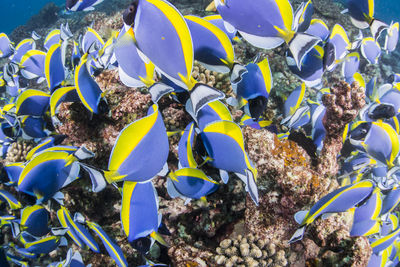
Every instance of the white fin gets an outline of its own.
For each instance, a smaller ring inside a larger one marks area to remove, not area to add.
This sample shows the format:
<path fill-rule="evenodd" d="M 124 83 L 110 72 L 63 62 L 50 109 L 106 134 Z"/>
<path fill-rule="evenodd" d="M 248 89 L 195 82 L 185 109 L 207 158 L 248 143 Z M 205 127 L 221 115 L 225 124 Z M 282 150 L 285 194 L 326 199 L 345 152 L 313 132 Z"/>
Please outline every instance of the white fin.
<path fill-rule="evenodd" d="M 268 49 L 273 49 L 279 46 L 284 43 L 283 39 L 279 37 L 263 37 L 246 33 L 241 31 L 239 31 L 239 32 L 244 39 L 252 45 L 259 48 Z"/>
<path fill-rule="evenodd" d="M 228 97 L 230 98 L 226 99 L 226 103 L 231 106 L 236 107 L 240 106 L 239 105 L 239 103 L 237 99 L 233 97 Z"/>
<path fill-rule="evenodd" d="M 293 243 L 298 241 L 302 239 L 304 235 L 305 230 L 305 226 L 304 226 L 300 228 L 296 230 L 296 231 L 293 235 L 289 241 L 289 243 Z"/>
<path fill-rule="evenodd" d="M 63 188 L 68 185 L 74 181 L 78 179 L 79 174 L 80 170 L 80 167 L 78 162 L 74 162 L 73 164 L 72 162 L 71 168 L 69 174 L 61 188 Z"/>
<path fill-rule="evenodd" d="M 361 29 L 366 29 L 370 26 L 369 25 L 368 23 L 364 21 L 360 21 L 355 19 L 352 17 L 350 17 L 350 19 L 353 25 L 358 28 Z"/>
<path fill-rule="evenodd" d="M 194 113 L 192 104 L 191 99 L 188 99 L 185 105 L 185 109 L 188 114 L 189 112 L 189 114 L 196 122 L 197 124 L 197 119 Z"/>
<path fill-rule="evenodd" d="M 55 116 L 51 117 L 52 122 L 54 127 L 57 127 L 62 125 L 61 121 Z"/>
<path fill-rule="evenodd" d="M 327 219 L 336 213 L 324 213 L 325 214 L 322 214 L 321 218 L 323 219 L 321 220 L 326 220 Z"/>
<path fill-rule="evenodd" d="M 349 12 L 349 10 L 347 9 L 345 9 L 340 12 L 341 14 L 345 14 Z"/>
<path fill-rule="evenodd" d="M 51 229 L 51 233 L 56 236 L 62 236 L 66 234 L 69 230 L 69 228 L 67 227 L 54 227 L 52 228 Z"/>
<path fill-rule="evenodd" d="M 53 196 L 52 198 L 61 205 L 64 205 L 64 195 L 63 193 L 59 191 L 60 192 L 56 192 Z"/>
<path fill-rule="evenodd" d="M 43 77 L 39 77 L 36 82 L 39 84 L 47 80 Z"/>
<path fill-rule="evenodd" d="M 177 191 L 172 181 L 171 182 L 171 178 L 167 178 L 167 192 L 168 194 L 171 198 L 184 197 L 182 194 Z"/>
<path fill-rule="evenodd" d="M 12 234 L 14 238 L 18 238 L 21 232 L 19 223 L 18 223 L 14 221 L 10 221 L 10 225 L 9 223 L 12 233 Z"/>
<path fill-rule="evenodd" d="M 85 224 L 86 220 L 85 218 L 81 213 L 77 212 L 74 214 L 73 221 L 81 223 L 81 224 Z"/>
<path fill-rule="evenodd" d="M 389 25 L 388 25 L 385 23 L 376 19 L 374 19 L 370 27 L 371 33 L 375 40 L 377 40 L 381 34 L 383 30 L 388 29 Z"/>
<path fill-rule="evenodd" d="M 119 75 L 120 79 L 123 84 L 129 87 L 140 87 L 144 86 L 144 83 L 141 81 L 137 79 L 133 78 L 126 73 L 121 67 L 121 66 L 118 67 Z"/>
<path fill-rule="evenodd" d="M 158 103 L 159 100 L 165 95 L 174 91 L 175 90 L 171 87 L 165 84 L 161 83 L 156 83 L 153 85 L 148 89 L 151 95 L 151 100 L 152 98 L 153 103 Z"/>
<path fill-rule="evenodd" d="M 167 163 L 165 163 L 161 171 L 156 175 L 161 176 L 163 177 L 167 175 L 169 171 L 169 168 Z"/>
<path fill-rule="evenodd" d="M 230 77 L 231 83 L 237 84 L 238 83 L 242 80 L 242 76 L 249 71 L 243 65 L 239 64 L 235 63 L 237 64 L 234 64 L 232 69 Z M 236 95 L 236 92 L 235 93 Z"/>
<path fill-rule="evenodd" d="M 205 67 L 207 69 L 211 71 L 213 71 L 221 73 L 228 73 L 230 72 L 230 68 L 228 66 L 224 65 L 210 65 L 200 61 L 198 62 Z"/>
<path fill-rule="evenodd" d="M 220 177 L 224 184 L 228 184 L 227 183 L 229 180 L 229 175 L 227 171 L 220 169 L 219 170 Z"/>
<path fill-rule="evenodd" d="M 288 44 L 290 50 L 294 59 L 299 70 L 301 70 L 302 64 L 304 58 L 321 40 L 320 38 L 309 34 L 301 33 L 297 33 L 293 38 Z"/>
<path fill-rule="evenodd" d="M 23 69 L 20 70 L 22 76 L 26 78 L 27 79 L 34 79 L 38 77 L 37 75 L 27 71 Z M 38 78 L 38 80 L 37 83 L 39 80 Z"/>
<path fill-rule="evenodd" d="M 145 64 L 149 64 L 151 62 L 147 56 L 139 49 L 137 47 L 137 51 L 139 56 Z"/>
<path fill-rule="evenodd" d="M 247 186 L 248 192 L 256 205 L 257 206 L 259 205 L 259 201 L 258 190 L 256 183 L 255 178 L 253 174 L 250 170 L 246 169 L 247 182 Z"/>
<path fill-rule="evenodd" d="M 199 83 L 194 86 L 194 87 L 190 92 L 190 97 L 192 104 L 194 114 L 197 118 L 197 114 L 200 109 L 209 103 L 216 100 L 222 99 L 225 97 L 224 93 L 214 88 L 204 84 Z"/>
<path fill-rule="evenodd" d="M 79 163 L 89 175 L 92 183 L 92 191 L 95 192 L 99 192 L 103 190 L 106 186 L 107 185 L 103 172 L 85 164 L 81 163 Z"/>
<path fill-rule="evenodd" d="M 82 10 L 86 12 L 87 12 L 95 10 L 95 8 L 91 6 L 89 7 L 88 7 L 84 9 Z"/>
<path fill-rule="evenodd" d="M 246 186 L 246 192 L 247 190 L 247 179 L 246 175 L 239 173 L 235 173 L 235 174 Z"/>
<path fill-rule="evenodd" d="M 95 154 L 89 150 L 84 146 L 81 146 L 75 153 L 74 151 L 74 156 L 79 160 L 83 160 L 87 159 L 92 158 L 96 155 Z"/>
<path fill-rule="evenodd" d="M 185 200 L 184 205 L 188 205 L 191 201 L 193 199 L 189 198 L 186 198 L 185 196 Z"/>
<path fill-rule="evenodd" d="M 36 41 L 37 40 L 41 39 L 41 36 L 37 33 L 34 31 L 33 30 L 31 35 L 32 39 Z"/>
<path fill-rule="evenodd" d="M 59 246 L 68 246 L 68 241 L 63 235 L 60 239 L 60 243 Z"/>
<path fill-rule="evenodd" d="M 227 32 L 231 33 L 235 33 L 236 31 L 235 27 L 229 23 L 225 21 L 224 22 L 224 26 L 227 31 Z"/>
<path fill-rule="evenodd" d="M 301 225 L 303 222 L 305 218 L 308 213 L 308 210 L 301 210 L 303 211 L 299 211 L 295 213 L 294 218 L 297 223 Z"/>

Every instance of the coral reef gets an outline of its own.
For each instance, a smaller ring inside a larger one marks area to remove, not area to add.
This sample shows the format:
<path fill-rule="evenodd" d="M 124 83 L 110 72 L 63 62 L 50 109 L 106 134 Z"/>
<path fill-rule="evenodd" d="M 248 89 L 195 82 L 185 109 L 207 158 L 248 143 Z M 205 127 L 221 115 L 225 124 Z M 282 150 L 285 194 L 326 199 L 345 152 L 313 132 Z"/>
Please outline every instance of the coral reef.
<path fill-rule="evenodd" d="M 17 142 L 12 143 L 8 150 L 7 155 L 6 159 L 5 157 L 5 162 L 6 164 L 18 162 L 22 162 L 26 161 L 26 157 L 28 152 L 35 146 L 34 142 L 30 141 L 20 140 Z"/>

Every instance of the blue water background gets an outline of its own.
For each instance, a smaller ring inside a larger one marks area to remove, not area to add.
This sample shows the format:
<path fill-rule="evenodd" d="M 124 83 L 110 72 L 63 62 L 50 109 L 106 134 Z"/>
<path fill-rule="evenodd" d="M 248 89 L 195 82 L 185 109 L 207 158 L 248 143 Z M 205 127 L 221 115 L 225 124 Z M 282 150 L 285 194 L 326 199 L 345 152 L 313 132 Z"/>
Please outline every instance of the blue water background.
<path fill-rule="evenodd" d="M 0 32 L 11 33 L 13 29 L 21 25 L 24 25 L 29 19 L 29 18 L 38 13 L 43 6 L 48 3 L 53 2 L 57 5 L 61 6 L 65 5 L 65 0 L 51 0 L 53 1 L 45 0 L 0 0 L 1 5 L 0 12 Z"/>
<path fill-rule="evenodd" d="M 47 3 L 52 2 L 59 6 L 65 6 L 65 0 L 51 0 L 53 1 L 45 0 L 0 0 L 1 5 L 0 12 L 0 32 L 11 33 L 13 29 L 20 25 L 24 25 L 29 19 L 32 15 L 37 14 L 42 7 Z M 377 18 L 386 22 L 389 23 L 393 20 L 400 21 L 400 0 L 375 0 L 376 18 Z M 336 0 L 339 2 L 344 2 L 347 0 Z M 331 0 L 325 0 L 328 1 L 333 1 Z"/>

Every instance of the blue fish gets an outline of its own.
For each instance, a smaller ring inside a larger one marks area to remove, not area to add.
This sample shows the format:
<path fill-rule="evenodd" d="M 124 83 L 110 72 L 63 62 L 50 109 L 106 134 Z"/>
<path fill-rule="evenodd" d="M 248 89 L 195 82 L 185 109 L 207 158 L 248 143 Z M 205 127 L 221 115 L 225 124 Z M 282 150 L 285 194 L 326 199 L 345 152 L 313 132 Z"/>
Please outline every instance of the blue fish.
<path fill-rule="evenodd" d="M 72 12 L 81 11 L 90 11 L 94 10 L 94 6 L 98 5 L 99 4 L 105 0 L 66 0 L 66 2 L 65 6 L 68 12 L 69 11 L 74 11 Z"/>
<path fill-rule="evenodd" d="M 342 75 L 346 80 L 351 79 L 352 79 L 355 73 L 358 72 L 359 67 L 360 63 L 360 56 L 358 52 L 354 52 L 347 55 L 343 62 L 342 69 Z"/>
<path fill-rule="evenodd" d="M 382 215 L 392 211 L 397 207 L 400 202 L 400 188 L 396 187 L 393 187 L 387 195 L 383 201 L 382 209 L 381 213 Z"/>
<path fill-rule="evenodd" d="M 24 167 L 24 163 L 20 162 L 18 163 L 14 163 L 8 164 L 4 166 L 4 171 L 6 172 L 7 176 L 10 181 L 10 183 L 14 185 L 17 183 L 18 183 L 19 176 L 22 171 Z"/>
<path fill-rule="evenodd" d="M 24 244 L 26 250 L 29 252 L 37 254 L 47 254 L 56 249 L 57 249 L 61 242 L 63 237 L 57 236 L 49 236 L 32 242 L 28 242 Z"/>
<path fill-rule="evenodd" d="M 388 52 L 393 52 L 396 48 L 399 38 L 399 22 L 393 23 L 393 21 L 387 31 L 387 34 L 385 39 L 384 50 Z"/>
<path fill-rule="evenodd" d="M 78 102 L 81 100 L 80 99 L 75 86 L 66 86 L 68 87 L 63 87 L 59 88 L 51 94 L 50 101 L 50 116 L 52 117 L 53 123 L 59 119 L 56 119 L 57 109 L 60 104 L 64 102 Z"/>
<path fill-rule="evenodd" d="M 81 46 L 83 53 L 90 53 L 90 47 L 95 46 L 93 47 L 99 48 L 103 47 L 105 43 L 104 42 L 100 35 L 92 28 L 90 27 L 88 27 L 86 32 L 85 33 L 82 38 L 81 45 Z"/>
<path fill-rule="evenodd" d="M 5 33 L 0 33 L 0 58 L 3 58 L 11 56 L 14 52 L 15 50 L 13 46 L 13 44 Z"/>
<path fill-rule="evenodd" d="M 42 51 L 38 50 L 30 50 L 21 58 L 20 65 L 21 70 L 21 75 L 27 79 L 41 78 L 45 78 L 45 63 L 46 53 Z"/>
<path fill-rule="evenodd" d="M 50 47 L 46 55 L 45 62 L 44 70 L 48 88 L 49 88 L 50 92 L 53 92 L 57 87 L 61 86 L 61 85 L 65 78 L 65 74 L 64 65 L 62 59 L 62 55 L 61 44 L 57 43 Z"/>
<path fill-rule="evenodd" d="M 49 218 L 49 213 L 43 206 L 39 205 L 32 206 L 28 206 L 23 209 L 21 215 L 20 223 L 22 230 L 27 232 L 35 236 L 40 237 L 46 235 L 50 230 L 48 226 Z"/>
<path fill-rule="evenodd" d="M 203 19 L 208 21 L 216 26 L 224 32 L 228 37 L 231 41 L 231 42 L 237 39 L 236 34 L 237 33 L 236 29 L 227 29 L 225 26 L 224 21 L 220 15 L 218 14 L 214 15 L 211 15 L 203 17 Z M 230 30 L 232 31 L 229 31 Z"/>
<path fill-rule="evenodd" d="M 74 39 L 73 44 L 73 49 L 71 55 L 71 63 L 73 67 L 73 69 L 78 66 L 80 61 L 81 55 L 79 47 L 79 45 Z"/>
<path fill-rule="evenodd" d="M 51 147 L 56 146 L 62 143 L 67 136 L 63 135 L 53 135 L 42 140 L 33 148 L 27 153 L 26 157 L 25 157 L 27 161 L 31 160 L 34 155 L 46 149 Z"/>
<path fill-rule="evenodd" d="M 183 168 L 174 172 L 170 172 L 168 176 L 167 187 L 168 194 L 172 197 L 181 197 L 185 199 L 202 199 L 206 196 L 215 192 L 218 188 L 218 183 L 213 180 L 207 176 L 204 172 L 199 169 L 193 168 Z"/>
<path fill-rule="evenodd" d="M 313 12 L 314 14 L 314 9 L 313 4 L 311 0 L 306 1 L 308 2 L 301 2 L 300 6 L 299 6 L 294 15 L 294 21 L 293 30 L 299 32 L 306 32 L 306 31 L 309 27 L 311 23 Z"/>
<path fill-rule="evenodd" d="M 213 101 L 209 103 L 200 109 L 196 118 L 192 115 L 197 122 L 197 125 L 200 130 L 203 130 L 206 126 L 207 124 L 218 121 L 224 120 L 229 121 L 233 121 L 233 119 L 228 108 L 221 101 L 217 100 L 218 101 Z M 192 166 L 186 166 L 189 167 L 194 167 Z"/>
<path fill-rule="evenodd" d="M 87 226 L 92 230 L 95 232 L 102 242 L 109 254 L 114 260 L 119 267 L 127 267 L 128 265 L 127 261 L 124 256 L 122 251 L 120 248 L 107 234 L 99 225 L 93 222 L 86 221 Z"/>
<path fill-rule="evenodd" d="M 237 29 L 241 36 L 251 44 L 257 47 L 267 49 L 275 48 L 285 42 L 287 43 L 298 68 L 301 69 L 301 63 L 304 57 L 320 40 L 318 37 L 293 31 L 292 29 L 297 27 L 298 20 L 294 22 L 292 6 L 288 0 L 261 0 L 251 1 L 244 3 L 238 0 L 230 0 L 226 1 L 216 0 L 214 2 L 219 13 L 227 24 L 231 24 L 228 27 Z M 303 14 L 308 19 L 309 14 Z M 306 11 L 311 10 L 306 7 Z"/>
<path fill-rule="evenodd" d="M 22 58 L 28 51 L 37 49 L 36 48 L 36 44 L 35 41 L 31 38 L 27 39 L 25 39 L 19 42 L 17 46 L 15 48 L 15 53 L 12 55 L 11 60 L 11 61 L 19 64 Z"/>
<path fill-rule="evenodd" d="M 9 192 L 5 190 L 0 190 L 0 201 L 3 202 L 7 202 L 8 205 L 10 209 L 15 210 L 22 208 L 22 204 L 16 199 L 14 195 L 13 195 Z"/>
<path fill-rule="evenodd" d="M 295 88 L 291 93 L 286 100 L 284 104 L 284 117 L 287 117 L 293 115 L 303 102 L 306 90 L 307 89 L 305 83 L 302 83 L 302 85 Z"/>
<path fill-rule="evenodd" d="M 300 224 L 300 227 L 295 233 L 290 240 L 289 243 L 295 242 L 302 239 L 306 226 L 310 224 L 320 216 L 329 213 L 344 212 L 355 206 L 360 203 L 370 195 L 374 189 L 375 185 L 371 180 L 365 180 L 360 182 L 353 185 L 348 185 L 340 188 L 328 194 L 322 198 L 308 211 L 301 211 L 295 214 L 295 218 L 296 222 Z"/>
<path fill-rule="evenodd" d="M 379 59 L 381 55 L 381 49 L 379 43 L 376 41 L 371 37 L 367 37 L 362 40 L 361 47 L 360 46 L 362 56 L 371 64 L 377 64 Z"/>
<path fill-rule="evenodd" d="M 50 95 L 42 91 L 33 89 L 28 89 L 21 93 L 17 99 L 15 104 L 16 108 L 15 113 L 18 115 L 42 116 L 43 116 L 49 107 Z"/>
<path fill-rule="evenodd" d="M 195 126 L 194 122 L 190 122 L 186 127 L 182 135 L 178 144 L 178 154 L 179 162 L 180 166 L 185 167 L 196 168 L 198 165 L 196 161 L 193 153 L 193 149 L 195 134 Z"/>
<path fill-rule="evenodd" d="M 325 47 L 324 61 L 325 69 L 328 71 L 332 71 L 336 68 L 337 64 L 341 62 L 345 57 L 348 53 L 348 51 L 351 47 L 350 41 L 347 34 L 346 30 L 339 24 L 335 24 L 332 30 L 328 41 Z"/>
<path fill-rule="evenodd" d="M 55 29 L 51 31 L 50 31 L 47 35 L 44 41 L 44 48 L 48 51 L 52 45 L 56 44 L 60 43 L 61 39 L 61 34 L 60 29 Z"/>
<path fill-rule="evenodd" d="M 46 129 L 46 121 L 41 117 L 25 116 L 20 117 L 20 122 L 22 134 L 22 138 L 27 140 L 31 139 L 42 138 L 46 137 L 49 135 L 50 131 Z"/>
<path fill-rule="evenodd" d="M 105 173 L 105 177 L 109 183 L 115 182 L 123 180 L 128 181 L 142 182 L 150 180 L 160 172 L 166 163 L 169 151 L 169 147 L 168 138 L 158 105 L 154 104 L 149 110 L 147 116 L 128 125 L 122 130 L 116 141 L 111 153 L 107 171 Z M 148 153 L 148 151 L 157 151 L 157 154 Z"/>
<path fill-rule="evenodd" d="M 397 229 L 385 236 L 384 236 L 377 238 L 372 238 L 369 240 L 373 251 L 373 253 L 378 253 L 383 250 L 387 248 L 392 245 L 395 240 L 396 239 L 397 239 L 400 232 L 400 227 L 397 228 Z"/>
<path fill-rule="evenodd" d="M 194 52 L 194 59 L 203 65 L 208 69 L 219 72 L 224 73 L 230 72 L 234 63 L 234 52 L 233 47 L 227 35 L 216 26 L 200 17 L 190 15 L 184 17 L 191 34 Z"/>
<path fill-rule="evenodd" d="M 221 169 L 227 172 L 233 172 L 246 184 L 246 190 L 250 195 L 255 203 L 258 204 L 258 192 L 256 184 L 257 174 L 257 170 L 253 165 L 245 150 L 243 136 L 240 127 L 232 121 L 218 121 L 209 124 L 204 128 L 201 134 L 201 138 L 208 154 L 211 159 L 209 163 L 216 168 Z M 226 181 L 228 179 L 222 179 Z"/>
<path fill-rule="evenodd" d="M 329 37 L 330 33 L 330 31 L 328 27 L 324 21 L 320 19 L 312 19 L 308 28 L 305 32 L 306 33 L 321 38 L 322 41 L 326 41 Z"/>

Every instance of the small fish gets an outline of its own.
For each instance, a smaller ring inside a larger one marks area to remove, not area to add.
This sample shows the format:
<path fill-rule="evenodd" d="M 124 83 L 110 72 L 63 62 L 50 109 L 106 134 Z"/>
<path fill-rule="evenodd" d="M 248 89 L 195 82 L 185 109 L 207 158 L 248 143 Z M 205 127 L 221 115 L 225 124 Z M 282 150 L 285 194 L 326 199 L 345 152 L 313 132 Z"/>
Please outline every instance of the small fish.
<path fill-rule="evenodd" d="M 46 53 L 42 51 L 38 50 L 30 50 L 21 58 L 20 65 L 21 70 L 21 75 L 27 79 L 44 78 L 45 78 L 45 63 Z"/>
<path fill-rule="evenodd" d="M 232 69 L 234 62 L 234 52 L 233 47 L 227 35 L 216 26 L 200 17 L 190 15 L 184 17 L 190 31 L 192 39 L 194 52 L 194 59 L 196 60 L 209 70 L 227 74 Z"/>
<path fill-rule="evenodd" d="M 360 63 L 360 56 L 358 52 L 355 52 L 347 54 L 343 62 L 342 67 L 342 75 L 346 80 L 351 79 L 352 79 L 355 73 L 358 72 Z"/>
<path fill-rule="evenodd" d="M 292 56 L 288 51 L 286 58 L 287 63 L 290 70 L 305 83 L 307 87 L 311 87 L 320 88 L 322 87 L 322 77 L 324 73 L 324 56 L 325 52 L 323 47 L 319 45 L 313 46 L 313 49 L 304 57 L 301 69 L 297 68 L 297 67 Z"/>
<path fill-rule="evenodd" d="M 241 80 L 236 83 L 232 83 L 232 88 L 240 102 L 241 98 L 245 99 L 248 103 L 246 106 L 245 111 L 247 115 L 251 116 L 254 120 L 258 120 L 264 111 L 265 111 L 271 89 L 273 86 L 273 80 L 272 75 L 269 64 L 267 58 L 257 63 L 250 63 L 246 66 L 247 72 L 241 76 Z"/>
<path fill-rule="evenodd" d="M 63 237 L 57 236 L 49 236 L 32 242 L 28 242 L 24 244 L 26 250 L 29 252 L 37 254 L 47 254 L 54 250 L 58 248 L 62 241 Z"/>
<path fill-rule="evenodd" d="M 376 41 L 371 37 L 367 37 L 362 40 L 361 47 L 360 46 L 362 56 L 371 64 L 377 64 L 379 59 L 381 55 L 381 49 L 379 43 Z"/>
<path fill-rule="evenodd" d="M 15 106 L 16 106 L 16 111 L 14 112 L 18 115 L 42 116 L 43 116 L 49 107 L 50 95 L 42 91 L 33 89 L 28 89 L 21 93 L 17 99 Z"/>
<path fill-rule="evenodd" d="M 393 211 L 397 206 L 400 202 L 400 188 L 399 188 L 396 186 L 392 188 L 383 201 L 383 204 L 381 213 L 382 215 Z"/>
<path fill-rule="evenodd" d="M 32 159 L 34 155 L 46 149 L 51 147 L 56 146 L 62 143 L 67 136 L 63 135 L 54 135 L 49 137 L 48 137 L 39 142 L 37 145 L 28 152 L 25 158 L 28 161 Z"/>
<path fill-rule="evenodd" d="M 121 131 L 116 141 L 111 153 L 107 171 L 105 173 L 105 177 L 109 183 L 120 181 L 129 181 L 142 182 L 150 180 L 160 172 L 166 163 L 169 151 L 169 147 L 168 138 L 159 107 L 155 104 L 148 110 L 147 116 L 128 125 Z M 148 153 L 148 151 L 157 151 L 157 154 Z"/>
<path fill-rule="evenodd" d="M 56 44 L 60 43 L 61 39 L 61 34 L 60 29 L 54 29 L 48 33 L 44 41 L 44 48 L 48 51 L 52 45 Z"/>
<path fill-rule="evenodd" d="M 119 76 L 121 80 L 126 86 L 133 87 L 139 87 L 144 86 L 151 87 L 154 83 L 154 72 L 155 68 L 154 64 L 150 61 L 146 62 L 141 58 L 134 42 L 134 35 L 133 30 L 130 26 L 126 31 L 125 26 L 121 30 L 118 37 L 117 43 L 114 50 L 115 55 L 118 65 Z"/>
<path fill-rule="evenodd" d="M 123 186 L 122 195 L 121 221 L 122 223 L 123 229 L 130 243 L 131 243 L 140 238 L 146 237 L 150 235 L 154 235 L 157 230 L 159 225 L 158 206 L 158 197 L 152 182 L 141 183 L 125 181 Z"/>
<path fill-rule="evenodd" d="M 86 266 L 83 261 L 81 254 L 80 255 L 79 251 L 73 251 L 72 248 L 69 248 L 65 260 L 58 262 L 54 262 L 50 263 L 47 267 L 56 267 L 65 266 L 80 267 L 84 267 Z"/>
<path fill-rule="evenodd" d="M 209 163 L 216 168 L 221 169 L 227 172 L 233 172 L 246 184 L 246 190 L 250 195 L 254 202 L 258 205 L 258 192 L 256 184 L 257 175 L 257 171 L 248 156 L 245 150 L 243 136 L 240 127 L 232 121 L 218 121 L 209 124 L 204 128 L 201 134 L 201 138 L 208 154 L 211 159 Z"/>
<path fill-rule="evenodd" d="M 99 225 L 93 222 L 86 221 L 87 226 L 92 230 L 93 230 L 103 243 L 104 246 L 109 254 L 114 260 L 116 264 L 120 267 L 127 267 L 128 265 L 127 261 L 121 249 L 107 234 Z"/>
<path fill-rule="evenodd" d="M 89 53 L 91 52 L 90 49 L 92 46 L 99 49 L 103 47 L 105 43 L 104 42 L 100 35 L 92 28 L 90 27 L 88 27 L 86 32 L 85 33 L 82 38 L 81 45 L 81 46 L 83 53 Z"/>
<path fill-rule="evenodd" d="M 74 70 L 79 64 L 81 56 L 81 53 L 79 47 L 79 45 L 74 39 L 73 44 L 73 49 L 71 55 L 71 63 L 73 67 Z"/>
<path fill-rule="evenodd" d="M 11 163 L 4 166 L 4 171 L 5 171 L 7 176 L 10 181 L 10 184 L 14 185 L 19 182 L 18 181 L 20 174 L 25 166 L 24 167 L 24 163 L 20 162 L 18 163 Z"/>
<path fill-rule="evenodd" d="M 79 229 L 76 225 L 68 210 L 63 206 L 61 206 L 61 207 L 57 212 L 57 217 L 62 227 L 68 229 L 67 233 L 69 237 L 73 240 L 75 244 L 81 248 L 86 248 L 86 244 L 89 244 L 91 249 L 95 252 L 99 253 L 99 248 L 97 244 L 93 239 L 93 237 L 91 237 L 90 233 L 87 233 L 87 230 L 82 233 L 78 234 Z M 84 242 L 81 238 L 81 237 L 86 238 L 86 242 Z"/>
<path fill-rule="evenodd" d="M 88 58 L 90 56 L 86 53 L 81 59 L 80 64 L 76 68 L 74 74 L 74 79 L 76 90 L 81 101 L 84 106 L 92 113 L 98 114 L 100 113 L 102 114 L 108 112 L 108 106 L 106 101 L 104 97 L 104 94 L 97 83 L 94 79 L 90 74 L 88 70 L 87 66 L 90 62 Z"/>
<path fill-rule="evenodd" d="M 396 48 L 399 38 L 399 24 L 397 21 L 395 24 L 393 21 L 387 31 L 387 34 L 385 39 L 384 50 L 388 52 L 393 52 Z"/>
<path fill-rule="evenodd" d="M 361 122 L 353 128 L 350 134 L 350 142 L 356 146 L 360 146 L 372 157 L 380 162 L 389 166 L 389 167 L 393 166 L 393 162 L 397 156 L 399 152 L 399 140 L 397 134 L 393 128 L 389 124 L 382 122 Z"/>
<path fill-rule="evenodd" d="M 49 220 L 49 213 L 43 206 L 39 205 L 35 205 L 31 206 L 28 206 L 23 209 L 21 215 L 20 223 L 22 230 L 27 232 L 35 236 L 40 237 L 46 235 L 50 230 L 48 226 Z"/>
<path fill-rule="evenodd" d="M 305 32 L 309 27 L 311 23 L 313 12 L 314 14 L 314 9 L 313 4 L 311 0 L 306 1 L 308 2 L 301 2 L 300 6 L 299 6 L 294 15 L 294 24 L 292 28 L 294 31 L 301 32 Z"/>
<path fill-rule="evenodd" d="M 301 69 L 301 64 L 305 55 L 320 41 L 320 38 L 303 33 L 297 32 L 291 29 L 297 28 L 296 24 L 300 21 L 294 21 L 292 6 L 288 0 L 270 0 L 266 1 L 260 0 L 252 1 L 244 3 L 238 0 L 223 1 L 219 0 L 215 0 L 214 3 L 219 13 L 224 20 L 228 28 L 233 28 L 237 29 L 241 36 L 251 44 L 259 48 L 270 49 L 274 48 L 286 42 L 292 54 L 298 68 Z M 309 12 L 305 13 L 306 17 L 300 16 L 309 20 Z M 305 11 L 311 11 L 310 6 L 306 5 Z"/>
<path fill-rule="evenodd" d="M 272 121 L 261 120 L 255 121 L 249 116 L 245 114 L 244 114 L 241 119 L 240 122 L 240 126 L 249 126 L 255 129 L 269 128 L 268 127 L 272 125 Z"/>
<path fill-rule="evenodd" d="M 10 209 L 15 210 L 22 208 L 22 204 L 9 192 L 5 190 L 0 190 L 0 201 L 4 202 L 8 202 L 7 203 Z"/>
<path fill-rule="evenodd" d="M 229 110 L 226 106 L 225 104 L 218 100 L 209 103 L 201 108 L 198 113 L 197 117 L 196 118 L 193 114 L 192 116 L 197 122 L 197 127 L 201 130 L 203 130 L 207 124 L 218 121 L 224 120 L 229 121 L 233 121 L 232 115 L 231 114 Z M 192 167 L 194 166 L 189 166 Z"/>
<path fill-rule="evenodd" d="M 198 169 L 194 168 L 183 168 L 174 172 L 170 172 L 168 176 L 169 178 L 167 182 L 167 190 L 169 195 L 174 198 L 177 197 L 181 197 L 185 199 L 202 199 L 206 196 L 214 192 L 219 188 L 218 183 L 210 178 L 202 171 Z"/>
<path fill-rule="evenodd" d="M 5 33 L 0 33 L 0 58 L 10 57 L 14 52 L 15 50 L 13 46 L 13 44 Z"/>
<path fill-rule="evenodd" d="M 312 19 L 308 28 L 305 32 L 306 33 L 315 36 L 319 37 L 324 42 L 329 38 L 330 32 L 329 28 L 328 27 L 324 21 L 320 19 Z"/>
<path fill-rule="evenodd" d="M 293 115 L 286 117 L 283 121 L 282 119 L 281 124 L 286 126 L 287 127 L 291 130 L 295 130 L 309 123 L 311 119 L 310 107 L 307 105 L 302 107 L 301 107 L 296 110 Z"/>
<path fill-rule="evenodd" d="M 320 216 L 324 214 L 331 213 L 344 212 L 355 206 L 360 203 L 370 195 L 373 190 L 375 186 L 373 182 L 369 180 L 365 180 L 352 185 L 348 185 L 340 188 L 328 194 L 322 198 L 308 211 L 300 211 L 295 214 L 295 218 L 296 222 L 300 224 L 300 227 L 295 233 L 290 240 L 290 243 L 302 240 L 306 226 L 310 224 Z"/>
<path fill-rule="evenodd" d="M 284 117 L 287 117 L 293 115 L 303 102 L 305 94 L 307 88 L 305 83 L 302 83 L 301 86 L 296 87 L 291 93 L 286 100 L 284 104 Z"/>
<path fill-rule="evenodd" d="M 329 39 L 325 45 L 324 62 L 325 69 L 330 72 L 336 68 L 337 64 L 341 62 L 345 57 L 348 53 L 348 51 L 351 47 L 350 41 L 347 34 L 346 30 L 339 24 L 335 24 L 331 32 Z"/>
<path fill-rule="evenodd" d="M 350 236 L 354 237 L 355 236 L 368 236 L 379 233 L 381 228 L 379 220 L 375 220 L 367 219 L 362 221 L 356 222 L 353 223 L 350 233 Z"/>
<path fill-rule="evenodd" d="M 376 238 L 372 238 L 369 240 L 373 251 L 373 253 L 378 253 L 383 250 L 384 250 L 393 244 L 393 243 L 398 236 L 400 232 L 400 227 L 397 228 L 397 229 L 387 235 L 380 237 Z"/>
<path fill-rule="evenodd" d="M 74 11 L 72 12 L 81 11 L 90 11 L 94 10 L 94 6 L 98 5 L 99 4 L 105 0 L 66 0 L 66 2 L 65 6 L 68 12 L 69 11 Z"/>
<path fill-rule="evenodd" d="M 383 195 L 379 187 L 376 187 L 363 205 L 360 206 L 355 208 L 354 214 L 353 223 L 357 223 L 366 220 L 376 220 L 381 213 L 383 205 Z"/>
<path fill-rule="evenodd" d="M 18 119 L 20 120 L 21 132 L 22 138 L 27 140 L 46 137 L 49 135 L 50 131 L 46 129 L 46 121 L 41 117 L 25 116 L 23 116 Z"/>
<path fill-rule="evenodd" d="M 65 74 L 64 65 L 62 59 L 62 55 L 61 44 L 57 43 L 50 47 L 46 55 L 44 68 L 45 76 L 47 81 L 47 85 L 51 93 L 57 88 L 61 86 L 62 83 L 65 79 Z"/>
<path fill-rule="evenodd" d="M 26 53 L 31 50 L 35 50 L 36 48 L 36 44 L 34 40 L 35 39 L 30 38 L 29 39 L 25 39 L 19 42 L 17 46 L 15 48 L 15 53 L 10 57 L 11 61 L 18 64 Z"/>
<path fill-rule="evenodd" d="M 186 127 L 182 135 L 178 144 L 178 157 L 180 166 L 185 167 L 196 168 L 198 165 L 196 161 L 193 153 L 193 149 L 195 134 L 195 126 L 194 122 L 190 122 Z"/>
<path fill-rule="evenodd" d="M 317 152 L 321 151 L 323 147 L 323 141 L 325 138 L 326 134 L 326 130 L 324 125 L 323 124 L 323 119 L 326 113 L 326 109 L 324 105 L 318 105 L 318 107 L 312 112 L 311 119 L 312 132 L 311 135 L 313 142 L 316 146 L 317 148 Z"/>

